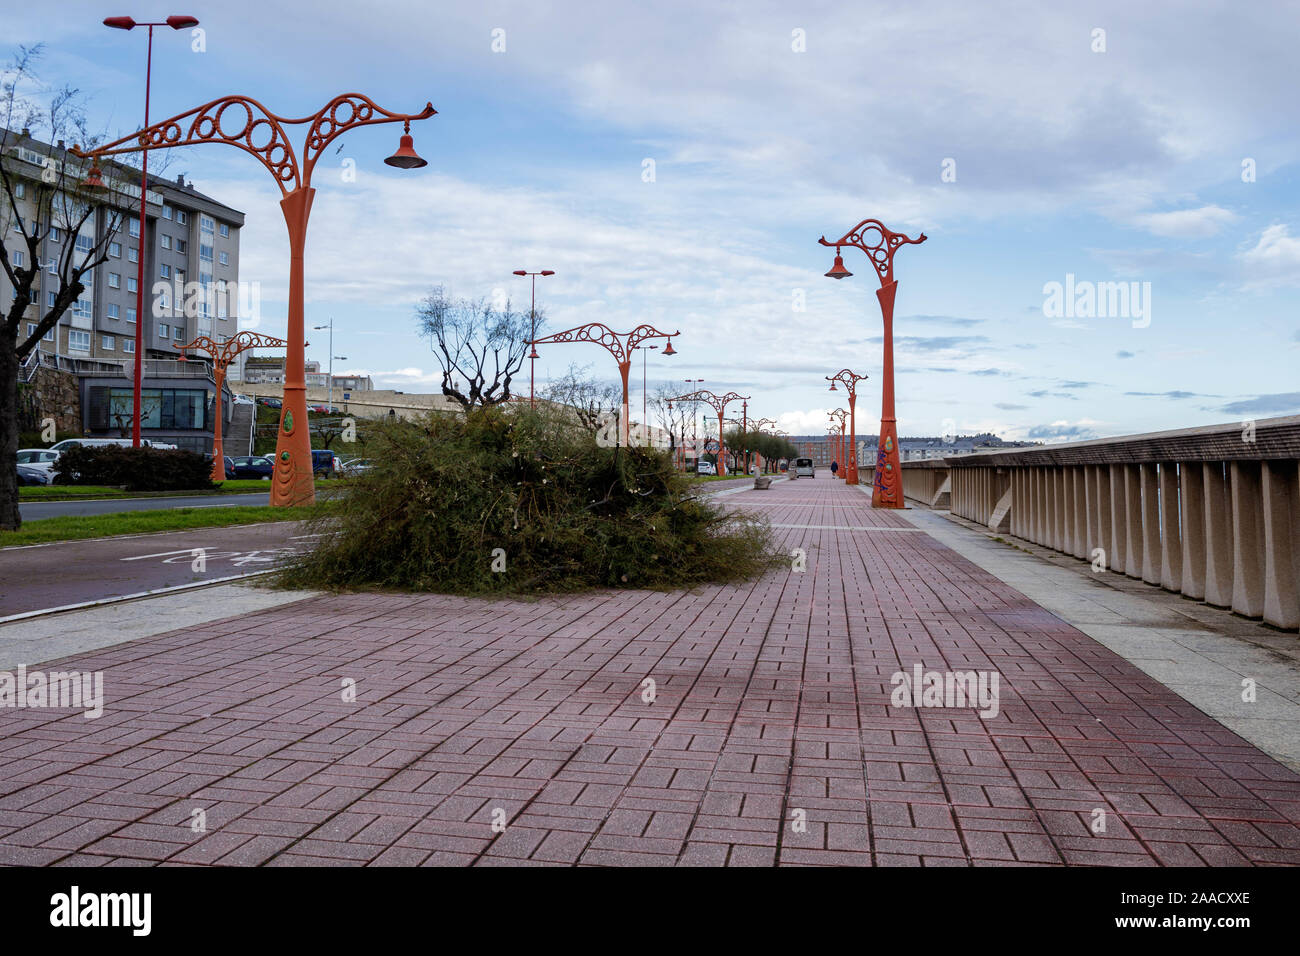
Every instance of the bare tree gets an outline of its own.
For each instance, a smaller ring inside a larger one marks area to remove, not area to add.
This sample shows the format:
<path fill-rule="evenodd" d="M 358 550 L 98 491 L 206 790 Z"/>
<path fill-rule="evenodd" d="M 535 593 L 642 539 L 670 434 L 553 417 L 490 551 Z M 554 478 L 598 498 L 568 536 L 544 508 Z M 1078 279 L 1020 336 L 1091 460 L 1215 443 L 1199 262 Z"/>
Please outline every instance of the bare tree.
<path fill-rule="evenodd" d="M 417 309 L 417 319 L 422 334 L 430 336 L 433 350 L 442 372 L 442 393 L 466 409 L 501 404 L 510 399 L 512 379 L 520 370 L 526 358 L 531 327 L 530 314 L 513 311 L 508 300 L 501 309 L 484 299 L 473 300 L 450 297 L 441 285 L 431 291 Z M 543 312 L 537 312 L 539 329 Z"/>
<path fill-rule="evenodd" d="M 590 366 L 571 365 L 565 375 L 549 382 L 542 394 L 545 400 L 572 409 L 582 427 L 594 433 L 599 431 L 611 413 L 617 415 L 621 407 L 621 387 L 612 381 L 599 381 L 588 376 Z"/>
<path fill-rule="evenodd" d="M 18 387 L 20 369 L 38 343 L 77 302 L 93 280 L 92 271 L 108 258 L 109 245 L 122 220 L 126 197 L 118 193 L 115 200 L 117 165 L 101 173 L 105 190 L 92 192 L 82 186 L 91 164 L 72 155 L 65 144 L 69 140 L 85 146 L 95 143 L 86 130 L 83 96 L 73 87 L 45 88 L 33 69 L 41 54 L 41 46 L 22 47 L 0 74 L 0 112 L 4 116 L 0 134 L 0 263 L 15 293 L 0 328 L 0 529 L 16 530 L 21 525 L 15 464 L 19 434 Z M 57 243 L 59 255 L 44 263 L 39 253 Z M 42 144 L 33 134 L 45 136 L 51 145 Z"/>

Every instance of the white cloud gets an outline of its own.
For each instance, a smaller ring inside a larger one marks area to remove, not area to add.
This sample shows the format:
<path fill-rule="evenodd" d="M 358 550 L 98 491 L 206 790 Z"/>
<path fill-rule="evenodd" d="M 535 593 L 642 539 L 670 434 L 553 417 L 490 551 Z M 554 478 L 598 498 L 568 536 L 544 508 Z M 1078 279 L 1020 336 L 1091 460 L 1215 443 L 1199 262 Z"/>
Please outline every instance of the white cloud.
<path fill-rule="evenodd" d="M 1156 235 L 1175 238 L 1205 238 L 1217 234 L 1221 228 L 1237 219 L 1237 215 L 1216 205 L 1208 205 L 1198 208 L 1140 215 L 1133 220 L 1137 225 Z"/>
<path fill-rule="evenodd" d="M 1268 227 L 1263 231 L 1256 245 L 1239 255 L 1249 287 L 1260 288 L 1300 285 L 1300 238 L 1290 236 L 1288 227 L 1283 224 L 1276 224 Z"/>

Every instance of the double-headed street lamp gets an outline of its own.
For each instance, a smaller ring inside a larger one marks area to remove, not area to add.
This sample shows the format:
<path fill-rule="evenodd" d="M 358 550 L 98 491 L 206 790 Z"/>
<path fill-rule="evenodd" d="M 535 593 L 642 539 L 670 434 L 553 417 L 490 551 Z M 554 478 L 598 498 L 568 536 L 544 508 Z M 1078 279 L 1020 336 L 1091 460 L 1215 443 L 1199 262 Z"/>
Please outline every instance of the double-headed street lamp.
<path fill-rule="evenodd" d="M 556 273 L 552 270 L 544 270 L 533 272 L 525 270 L 514 270 L 513 275 L 531 277 L 530 333 L 530 340 L 536 339 L 536 313 L 535 304 L 536 276 L 551 276 Z M 530 408 L 535 408 L 535 361 L 539 356 L 534 345 L 530 357 Z"/>
<path fill-rule="evenodd" d="M 660 347 L 656 344 L 651 345 L 636 345 L 631 348 L 641 350 L 643 354 L 643 418 L 642 422 L 643 426 L 646 430 L 646 444 L 648 448 L 652 443 L 649 431 L 648 418 L 647 389 L 647 358 L 649 350 L 656 350 Z"/>
<path fill-rule="evenodd" d="M 747 401 L 750 396 L 742 396 L 734 392 L 729 392 L 725 395 L 719 396 L 708 390 L 701 389 L 689 394 L 676 397 L 672 401 L 703 402 L 710 405 L 716 412 L 718 421 L 719 443 L 717 460 L 719 475 L 725 468 L 725 440 L 723 436 L 726 405 L 734 401 Z"/>
<path fill-rule="evenodd" d="M 202 143 L 222 143 L 240 148 L 257 158 L 272 175 L 282 194 L 281 206 L 291 243 L 284 394 L 275 455 L 270 504 L 280 507 L 314 502 L 314 483 L 305 391 L 304 254 L 307 227 L 315 191 L 311 184 L 312 172 L 328 144 L 344 133 L 359 126 L 395 122 L 405 123 L 398 150 L 383 162 L 396 168 L 411 169 L 428 165 L 414 150 L 409 122 L 429 118 L 436 113 L 430 102 L 419 114 L 390 113 L 359 93 L 337 95 L 316 113 L 294 120 L 273 114 L 255 100 L 242 96 L 226 96 L 146 128 L 139 132 L 84 152 L 74 145 L 72 154 L 97 162 L 101 157 Z M 309 124 L 301 160 L 289 140 L 285 126 Z M 98 168 L 92 167 L 88 184 L 98 179 Z"/>
<path fill-rule="evenodd" d="M 831 383 L 830 391 L 837 391 L 836 381 L 842 383 L 848 391 L 850 428 L 849 435 L 848 461 L 846 467 L 846 484 L 855 485 L 859 484 L 858 466 L 856 452 L 856 422 L 855 418 L 856 386 L 857 382 L 867 379 L 867 375 L 860 375 L 846 368 L 832 376 L 827 376 L 826 380 Z"/>
<path fill-rule="evenodd" d="M 146 199 L 148 188 L 148 149 L 141 150 L 142 160 L 137 279 L 136 334 L 133 376 L 132 443 L 135 448 L 141 445 L 142 363 L 146 343 L 144 297 L 145 282 L 144 278 L 146 229 Z M 166 26 L 178 31 L 195 27 L 200 23 L 197 18 L 190 16 L 170 16 L 160 22 L 138 22 L 130 17 L 107 17 L 103 22 L 106 27 L 130 31 L 139 25 L 147 28 L 147 47 L 144 125 L 149 127 L 152 61 L 152 41 L 154 27 Z"/>
<path fill-rule="evenodd" d="M 546 343 L 583 342 L 600 345 L 613 355 L 618 365 L 622 386 L 622 397 L 619 442 L 622 447 L 629 447 L 629 373 L 631 361 L 631 352 L 647 339 L 662 337 L 668 339 L 663 355 L 670 356 L 676 354 L 670 340 L 681 332 L 668 333 L 662 332 L 647 324 L 641 325 L 627 333 L 616 333 L 602 323 L 596 322 L 531 340 L 527 343 L 532 346 L 531 358 L 537 358 L 536 345 Z"/>
<path fill-rule="evenodd" d="M 180 348 L 179 361 L 186 361 L 186 351 L 195 351 L 205 354 L 212 360 L 214 382 L 216 391 L 212 472 L 211 477 L 214 482 L 225 481 L 223 439 L 223 392 L 226 370 L 239 354 L 250 349 L 284 347 L 287 342 L 278 338 L 249 331 L 242 331 L 222 343 L 217 343 L 207 336 L 199 336 Z M 257 416 L 254 412 L 254 425 Z"/>
<path fill-rule="evenodd" d="M 919 244 L 928 238 L 922 233 L 916 240 L 891 231 L 878 220 L 866 218 L 837 241 L 829 242 L 823 237 L 818 241 L 825 246 L 835 246 L 836 254 L 832 268 L 825 275 L 839 280 L 853 275 L 844 266 L 841 253 L 842 246 L 854 246 L 867 254 L 878 275 L 881 287 L 877 291 L 884 322 L 883 357 L 882 409 L 879 441 L 872 496 L 872 507 L 905 508 L 901 487 L 901 470 L 894 405 L 894 378 L 892 320 L 897 284 L 893 275 L 893 255 L 902 244 Z"/>
<path fill-rule="evenodd" d="M 335 359 L 342 361 L 348 361 L 347 357 L 333 355 L 333 349 L 332 342 L 334 323 L 333 317 L 331 317 L 328 324 L 313 327 L 314 330 L 324 330 L 328 329 L 329 333 L 328 397 L 328 404 L 332 415 L 334 412 L 332 393 L 333 389 L 333 377 L 332 364 Z"/>

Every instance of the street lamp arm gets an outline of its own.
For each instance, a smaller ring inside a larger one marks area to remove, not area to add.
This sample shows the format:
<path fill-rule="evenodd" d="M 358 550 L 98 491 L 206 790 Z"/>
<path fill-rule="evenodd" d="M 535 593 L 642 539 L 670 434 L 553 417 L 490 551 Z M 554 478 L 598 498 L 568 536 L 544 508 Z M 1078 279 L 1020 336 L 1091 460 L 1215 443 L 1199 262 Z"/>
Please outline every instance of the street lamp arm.
<path fill-rule="evenodd" d="M 576 342 L 587 342 L 603 346 L 614 355 L 617 362 L 622 363 L 629 360 L 629 355 L 618 334 L 602 323 L 594 322 L 582 326 L 553 333 L 549 335 L 530 340 L 529 344 L 534 346 L 538 344 Z"/>
<path fill-rule="evenodd" d="M 244 150 L 259 159 L 272 175 L 284 196 L 310 183 L 311 172 L 323 148 L 337 136 L 357 126 L 391 122 L 407 122 L 427 118 L 436 112 L 430 103 L 418 114 L 397 114 L 383 109 L 362 94 L 349 93 L 337 96 L 316 113 L 300 118 L 288 118 L 272 113 L 258 101 L 239 95 L 223 97 L 149 126 L 136 133 L 85 151 L 74 145 L 71 151 L 75 156 L 96 158 L 210 142 L 228 144 Z M 305 164 L 302 168 L 284 127 L 311 123 L 305 146 Z"/>
<path fill-rule="evenodd" d="M 855 246 L 866 254 L 877 271 L 882 287 L 893 281 L 893 255 L 902 244 L 920 244 L 928 239 L 923 232 L 916 238 L 909 238 L 905 234 L 894 232 L 875 219 L 865 219 L 838 240 L 828 241 L 823 235 L 818 242 L 827 247 Z"/>
<path fill-rule="evenodd" d="M 627 346 L 629 350 L 637 348 L 641 342 L 647 339 L 659 337 L 671 338 L 680 335 L 680 331 L 669 333 L 662 332 L 650 325 L 644 324 L 632 330 L 627 336 Z"/>

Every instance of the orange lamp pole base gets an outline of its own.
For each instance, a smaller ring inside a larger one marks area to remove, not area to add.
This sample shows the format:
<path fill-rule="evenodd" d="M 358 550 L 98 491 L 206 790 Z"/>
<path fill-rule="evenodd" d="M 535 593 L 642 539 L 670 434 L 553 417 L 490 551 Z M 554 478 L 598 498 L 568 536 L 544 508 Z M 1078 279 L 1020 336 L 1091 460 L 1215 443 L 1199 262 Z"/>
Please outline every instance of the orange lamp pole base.
<path fill-rule="evenodd" d="M 311 187 L 303 187 L 290 192 L 281 203 L 289 233 L 291 256 L 287 323 L 285 375 L 280 423 L 278 428 L 270 497 L 271 506 L 290 506 L 312 504 L 315 500 L 313 466 L 306 399 L 305 366 L 304 277 L 304 249 L 308 220 L 315 190 Z"/>

